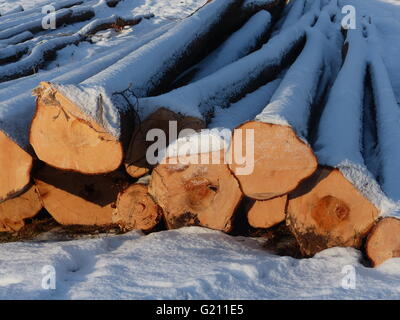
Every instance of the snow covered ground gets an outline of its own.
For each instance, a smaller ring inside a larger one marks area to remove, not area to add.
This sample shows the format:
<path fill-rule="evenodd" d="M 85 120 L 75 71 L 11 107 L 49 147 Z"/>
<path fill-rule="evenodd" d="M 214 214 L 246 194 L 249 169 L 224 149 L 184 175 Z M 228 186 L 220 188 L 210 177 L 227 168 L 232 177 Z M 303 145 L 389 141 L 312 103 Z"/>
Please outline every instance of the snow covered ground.
<path fill-rule="evenodd" d="M 297 260 L 289 257 L 280 257 L 266 251 L 262 246 L 262 240 L 228 236 L 216 231 L 195 227 L 171 231 L 165 231 L 146 236 L 139 232 L 133 232 L 123 235 L 101 235 L 69 241 L 56 240 L 48 233 L 33 241 L 27 242 L 0 244 L 0 299 L 232 299 L 400 299 L 400 259 L 393 259 L 374 269 L 363 266 L 361 252 L 353 249 L 333 248 L 322 252 L 310 259 Z M 206 0 L 137 0 L 124 2 L 113 12 L 124 16 L 151 13 L 157 17 L 118 33 L 112 31 L 100 32 L 93 44 L 83 43 L 66 47 L 58 53 L 58 57 L 43 70 L 32 76 L 0 85 L 0 101 L 5 101 L 21 94 L 28 93 L 39 81 L 55 78 L 50 72 L 90 62 L 127 41 L 137 41 L 161 26 L 167 26 L 186 16 L 203 4 Z M 400 8 L 398 0 L 385 0 L 376 12 L 376 0 L 340 0 L 344 4 L 350 3 L 373 13 L 382 36 L 380 40 L 381 48 L 386 52 L 385 59 L 398 102 L 400 102 Z M 46 4 L 49 0 L 0 0 L 0 13 L 10 10 L 19 4 L 27 9 Z M 43 266 L 53 266 L 56 273 L 56 290 L 42 289 Z M 344 288 L 343 283 L 353 273 L 348 271 L 355 271 L 355 288 Z M 72 27 L 67 27 L 61 32 L 70 32 Z M 28 97 L 27 103 L 31 103 L 33 98 Z M 386 27 L 389 20 L 392 28 Z M 76 24 L 74 29 L 84 24 Z"/>
<path fill-rule="evenodd" d="M 250 238 L 232 237 L 219 232 L 195 227 L 171 231 L 166 231 L 144 236 L 139 231 L 117 236 L 103 236 L 60 242 L 54 242 L 50 240 L 21 243 L 0 244 L 0 298 L 5 299 L 400 299 L 400 258 L 388 261 L 376 269 L 366 268 L 360 263 L 361 255 L 359 251 L 353 249 L 335 248 L 323 251 L 311 259 L 298 260 L 288 257 L 280 257 L 272 254 L 262 248 L 262 241 Z M 47 273 L 42 274 L 42 269 L 48 265 L 53 266 L 56 273 L 56 289 L 42 289 L 42 282 Z M 349 270 L 355 272 L 355 289 L 343 286 L 349 276 Z M 51 239 L 49 234 L 40 237 Z"/>

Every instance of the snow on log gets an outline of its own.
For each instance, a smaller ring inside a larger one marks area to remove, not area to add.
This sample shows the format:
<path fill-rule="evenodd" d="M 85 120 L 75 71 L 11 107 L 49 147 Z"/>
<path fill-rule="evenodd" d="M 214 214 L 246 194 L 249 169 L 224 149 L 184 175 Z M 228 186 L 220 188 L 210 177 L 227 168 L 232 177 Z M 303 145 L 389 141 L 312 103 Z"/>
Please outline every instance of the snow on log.
<path fill-rule="evenodd" d="M 367 26 L 368 33 L 369 55 L 369 61 L 372 89 L 376 111 L 378 150 L 378 167 L 381 185 L 384 192 L 392 199 L 396 201 L 400 201 L 400 150 L 399 146 L 400 132 L 400 107 L 397 101 L 388 72 L 378 48 L 378 43 L 379 36 L 375 26 L 371 24 Z"/>
<path fill-rule="evenodd" d="M 72 169 L 78 172 L 89 174 L 97 174 L 115 171 L 121 165 L 124 155 L 123 148 L 127 146 L 131 137 L 131 128 L 134 121 L 134 109 L 108 109 L 109 101 L 103 100 L 102 91 L 92 88 L 93 92 L 81 90 L 73 85 L 74 91 L 64 92 L 64 88 L 69 88 L 69 86 L 60 86 L 42 83 L 40 88 L 36 89 L 37 101 L 36 113 L 32 122 L 30 133 L 30 141 L 39 159 L 46 160 L 55 167 L 61 169 Z M 100 117 L 104 117 L 102 122 L 93 121 L 94 116 L 82 113 L 83 108 L 79 108 L 67 98 L 68 94 L 72 94 L 75 100 L 80 99 L 79 107 L 88 104 L 97 105 L 97 111 Z M 109 124 L 114 122 L 115 127 L 105 129 L 103 124 L 106 120 Z"/>
<path fill-rule="evenodd" d="M 137 104 L 137 97 L 149 94 L 160 88 L 190 65 L 204 52 L 206 46 L 208 51 L 212 42 L 221 37 L 228 29 L 224 22 L 225 17 L 232 15 L 239 9 L 241 1 L 235 0 L 215 0 L 204 7 L 192 16 L 182 21 L 162 36 L 137 50 L 107 69 L 77 86 L 52 85 L 50 91 L 57 97 L 54 103 L 59 104 L 65 110 L 74 110 L 75 120 L 82 116 L 81 126 L 85 126 L 85 122 L 90 125 L 73 132 L 69 121 L 57 122 L 65 128 L 53 127 L 60 132 L 68 132 L 66 136 L 61 136 L 55 132 L 49 131 L 48 122 L 41 119 L 51 119 L 45 113 L 53 113 L 54 108 L 46 108 L 46 103 L 39 96 L 38 101 L 38 111 L 32 125 L 31 136 L 31 142 L 40 159 L 55 167 L 72 170 L 84 173 L 99 173 L 113 171 L 122 164 L 123 152 L 126 151 L 124 141 L 124 119 L 120 116 L 121 112 L 134 112 Z M 92 129 L 92 124 L 108 137 L 105 141 L 100 134 L 97 142 L 88 137 L 90 145 L 94 147 L 99 146 L 99 151 L 90 150 L 86 154 L 104 154 L 102 144 L 111 144 L 114 154 L 109 154 L 111 159 L 105 160 L 106 164 L 101 164 L 95 156 L 90 162 L 87 156 L 81 157 L 81 143 L 76 143 L 81 140 L 83 130 L 93 137 L 98 134 Z M 59 143 L 65 146 L 72 152 L 66 153 L 57 148 L 50 152 L 46 150 L 50 144 Z M 136 121 L 145 119 L 158 108 L 143 116 L 139 113 Z M 132 120 L 129 126 L 132 134 L 134 121 Z M 55 137 L 59 137 L 63 141 L 57 142 Z"/>
<path fill-rule="evenodd" d="M 345 61 L 329 94 L 328 101 L 322 113 L 319 124 L 317 138 L 314 144 L 314 149 L 317 155 L 319 163 L 323 165 L 338 168 L 347 179 L 368 199 L 383 213 L 387 213 L 393 209 L 393 204 L 383 193 L 379 185 L 366 167 L 361 148 L 363 141 L 363 118 L 364 92 L 367 69 L 367 61 L 366 54 L 369 49 L 360 30 L 348 30 L 347 40 L 345 45 L 348 49 Z"/>
<path fill-rule="evenodd" d="M 247 148 L 245 138 L 242 132 L 254 131 L 254 158 L 251 165 L 254 169 L 251 174 L 243 175 L 236 174 L 245 195 L 256 200 L 265 200 L 285 194 L 295 189 L 301 181 L 313 174 L 317 167 L 317 160 L 307 140 L 309 129 L 308 125 L 313 112 L 313 106 L 318 100 L 318 91 L 327 84 L 320 80 L 334 75 L 335 58 L 337 51 L 335 38 L 328 39 L 324 33 L 335 26 L 330 22 L 330 16 L 324 11 L 320 16 L 317 23 L 314 27 L 307 30 L 307 39 L 305 47 L 295 62 L 289 69 L 267 107 L 252 121 L 245 123 L 237 128 L 234 132 L 231 146 L 232 154 L 236 154 L 242 147 Z M 237 172 L 243 164 L 236 161 L 234 157 L 230 167 L 233 172 Z"/>
<path fill-rule="evenodd" d="M 396 218 L 392 217 L 386 217 L 379 220 L 373 228 L 368 236 L 365 248 L 367 257 L 368 257 L 373 267 L 377 267 L 384 262 L 392 258 L 400 258 L 400 220 Z"/>
<path fill-rule="evenodd" d="M 57 51 L 69 45 L 85 41 L 92 35 L 101 30 L 116 27 L 130 26 L 138 24 L 144 19 L 150 19 L 155 15 L 149 14 L 125 19 L 115 15 L 108 18 L 96 19 L 71 36 L 66 36 L 56 37 L 49 40 L 35 39 L 25 43 L 19 44 L 14 47 L 8 47 L 0 51 L 0 63 L 17 60 L 26 52 L 31 51 L 28 56 L 14 63 L 4 66 L 0 68 L 0 82 L 10 81 L 10 80 L 30 75 L 34 73 L 54 56 Z"/>
<path fill-rule="evenodd" d="M 34 19 L 40 16 L 44 17 L 43 16 L 42 12 L 42 6 L 48 5 L 52 6 L 57 10 L 68 8 L 72 7 L 76 5 L 80 5 L 85 1 L 81 0 L 61 0 L 53 2 L 43 3 L 41 7 L 35 6 L 30 9 L 24 10 L 19 12 L 9 13 L 10 14 L 0 16 L 0 30 L 5 30 L 3 29 L 9 28 L 18 24 L 17 21 L 21 23 Z M 14 24 L 9 24 L 10 22 L 14 22 Z"/>
<path fill-rule="evenodd" d="M 69 24 L 88 20 L 94 17 L 95 13 L 94 9 L 90 6 L 84 6 L 86 7 L 81 7 L 69 9 L 63 9 L 55 12 L 55 20 L 58 26 L 65 24 Z M 21 22 L 12 27 L 8 26 L 5 29 L 5 25 L 0 25 L 4 30 L 0 31 L 0 39 L 5 39 L 10 38 L 18 34 L 28 31 L 34 34 L 40 32 L 44 30 L 42 24 L 43 14 L 36 19 L 32 20 L 31 18 L 23 24 L 21 20 Z"/>
<path fill-rule="evenodd" d="M 265 10 L 269 12 L 272 16 L 274 21 L 277 18 L 285 6 L 287 0 L 245 0 L 242 6 L 241 13 L 241 19 L 244 21 L 248 20 L 252 16 L 256 13 L 260 11 Z"/>
<path fill-rule="evenodd" d="M 242 198 L 242 194 L 237 181 L 224 162 L 224 152 L 217 151 L 213 153 L 203 154 L 180 155 L 168 158 L 154 169 L 148 191 L 158 204 L 163 209 L 165 218 L 168 228 L 173 229 L 188 226 L 200 226 L 228 232 L 232 229 L 232 224 L 235 212 Z M 199 161 L 199 157 L 204 161 L 207 157 L 209 165 Z"/>
<path fill-rule="evenodd" d="M 0 202 L 5 200 L 25 190 L 30 181 L 30 173 L 33 163 L 32 156 L 22 149 L 2 131 L 0 127 L 0 180 Z"/>
<path fill-rule="evenodd" d="M 247 94 L 256 90 L 261 86 L 271 81 L 276 79 L 280 72 L 290 65 L 297 56 L 298 52 L 302 49 L 306 33 L 306 28 L 312 24 L 316 16 L 316 12 L 311 12 L 306 15 L 295 25 L 291 28 L 273 38 L 260 49 L 200 80 L 162 95 L 154 97 L 139 99 L 138 106 L 138 112 L 145 118 L 158 109 L 163 107 L 175 112 L 195 117 L 203 118 L 206 120 L 210 120 L 217 106 L 223 108 L 227 107 L 232 103 L 236 102 L 242 98 Z"/>
<path fill-rule="evenodd" d="M 127 176 L 123 173 L 115 172 L 105 175 L 97 175 L 95 176 L 83 175 L 72 172 L 67 172 L 44 166 L 34 173 L 34 179 L 45 208 L 53 217 L 59 223 L 65 225 L 94 225 L 99 226 L 112 224 L 112 215 L 115 209 L 115 204 L 119 193 L 130 184 Z"/>
<path fill-rule="evenodd" d="M 337 246 L 360 248 L 364 239 L 374 224 L 379 215 L 379 210 L 352 185 L 339 170 L 326 167 L 318 168 L 315 174 L 306 180 L 293 192 L 289 196 L 286 220 L 288 226 L 296 238 L 304 256 L 311 256 L 325 249 Z"/>
<path fill-rule="evenodd" d="M 24 11 L 24 9 L 21 5 L 17 5 L 12 8 L 6 11 L 4 11 L 0 12 L 0 17 L 3 16 L 4 16 L 20 12 Z"/>
<path fill-rule="evenodd" d="M 215 72 L 225 66 L 236 61 L 252 52 L 260 47 L 260 46 L 266 39 L 271 22 L 271 16 L 268 12 L 263 10 L 257 13 L 253 16 L 237 31 L 230 36 L 224 43 L 208 56 L 199 63 L 188 70 L 181 76 L 177 79 L 176 84 L 173 84 L 174 87 L 179 87 L 189 82 L 194 82 L 203 78 Z"/>
<path fill-rule="evenodd" d="M 174 131 L 179 132 L 186 129 L 192 129 L 197 131 L 206 127 L 205 126 L 204 122 L 200 119 L 193 117 L 187 117 L 164 108 L 160 108 L 148 117 L 142 122 L 138 124 L 132 136 L 129 147 L 126 154 L 125 163 L 125 168 L 129 175 L 135 178 L 138 178 L 148 173 L 155 166 L 148 163 L 146 156 L 147 151 L 150 145 L 155 143 L 147 138 L 147 134 L 153 129 L 160 130 L 165 133 L 171 143 L 178 138 L 176 137 L 171 137 Z M 172 122 L 177 123 L 171 127 Z"/>
<path fill-rule="evenodd" d="M 112 217 L 113 223 L 118 225 L 121 229 L 126 231 L 133 230 L 138 230 L 149 231 L 155 228 L 162 218 L 162 210 L 154 201 L 148 193 L 148 185 L 137 183 L 130 186 L 119 194 L 116 204 L 116 208 Z"/>
<path fill-rule="evenodd" d="M 253 200 L 250 202 L 249 207 L 247 214 L 248 221 L 250 225 L 254 228 L 270 228 L 284 221 L 285 221 L 286 215 L 287 195 L 282 196 L 268 200 L 261 201 Z"/>
<path fill-rule="evenodd" d="M 16 232 L 23 228 L 25 224 L 25 219 L 33 218 L 42 208 L 42 204 L 35 186 L 30 186 L 28 190 L 21 194 L 13 198 L 7 200 L 0 203 L 0 232 Z"/>
<path fill-rule="evenodd" d="M 165 26 L 147 35 L 140 41 L 129 43 L 117 49 L 111 48 L 111 52 L 107 52 L 96 56 L 97 60 L 91 61 L 85 59 L 75 64 L 73 70 L 68 69 L 73 66 L 62 67 L 54 71 L 41 73 L 36 76 L 12 86 L 10 85 L 4 89 L 0 90 L 0 96 L 7 100 L 1 101 L 0 116 L 0 140 L 1 150 L 9 150 L 0 154 L 0 175 L 2 183 L 0 189 L 0 201 L 7 197 L 19 192 L 29 181 L 29 174 L 32 164 L 32 160 L 29 155 L 32 153 L 29 143 L 29 132 L 32 120 L 35 110 L 35 102 L 29 90 L 37 85 L 38 79 L 53 78 L 63 83 L 73 83 L 80 82 L 104 69 L 130 52 L 145 44 L 166 31 Z M 14 98 L 15 92 L 23 92 L 28 89 L 28 91 Z M 7 187 L 5 182 L 10 183 Z"/>
<path fill-rule="evenodd" d="M 229 107 L 225 108 L 215 107 L 214 114 L 208 126 L 211 129 L 224 128 L 232 130 L 241 124 L 254 118 L 261 112 L 270 101 L 274 93 L 277 89 L 281 80 L 279 78 L 259 88 L 255 91 L 246 95 L 246 96 L 237 102 L 230 105 Z"/>

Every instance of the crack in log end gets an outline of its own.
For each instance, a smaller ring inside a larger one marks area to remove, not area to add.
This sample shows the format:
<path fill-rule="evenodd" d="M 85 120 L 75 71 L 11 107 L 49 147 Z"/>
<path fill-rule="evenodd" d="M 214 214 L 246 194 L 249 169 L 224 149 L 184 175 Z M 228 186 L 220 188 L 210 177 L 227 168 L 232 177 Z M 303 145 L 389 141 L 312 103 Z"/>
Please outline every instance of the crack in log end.
<path fill-rule="evenodd" d="M 340 223 L 349 218 L 350 213 L 350 209 L 348 205 L 343 201 L 335 197 L 329 195 L 320 199 L 315 205 L 311 212 L 311 216 L 315 221 L 318 227 L 324 230 L 324 231 L 328 231 L 336 228 Z"/>
<path fill-rule="evenodd" d="M 195 214 L 190 212 L 186 212 L 181 215 L 177 217 L 173 217 L 173 218 L 168 220 L 168 224 L 171 229 L 176 229 L 189 226 L 201 226 L 201 224 L 198 218 L 197 214 Z"/>
<path fill-rule="evenodd" d="M 214 199 L 217 192 L 218 192 L 219 186 L 215 186 L 204 177 L 194 177 L 184 183 L 184 189 L 186 190 L 187 198 L 187 202 L 189 206 L 194 209 L 198 208 L 202 208 L 210 206 Z"/>

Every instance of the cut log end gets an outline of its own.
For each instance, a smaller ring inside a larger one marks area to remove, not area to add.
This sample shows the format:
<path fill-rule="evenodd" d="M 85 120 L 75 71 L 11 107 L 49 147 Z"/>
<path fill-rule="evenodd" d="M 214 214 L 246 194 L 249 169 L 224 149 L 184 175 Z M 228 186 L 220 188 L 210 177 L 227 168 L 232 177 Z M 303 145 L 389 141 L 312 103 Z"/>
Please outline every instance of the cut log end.
<path fill-rule="evenodd" d="M 0 201 L 3 201 L 17 194 L 25 189 L 28 185 L 30 181 L 30 172 L 32 168 L 33 161 L 31 156 L 21 148 L 1 131 L 0 132 L 0 174 Z"/>
<path fill-rule="evenodd" d="M 187 129 L 192 129 L 197 131 L 204 128 L 206 124 L 201 120 L 196 118 L 184 116 L 176 113 L 164 108 L 160 108 L 151 115 L 139 125 L 135 131 L 134 131 L 126 157 L 125 164 L 126 170 L 128 174 L 135 178 L 139 178 L 148 173 L 154 167 L 148 163 L 146 159 L 146 153 L 150 145 L 155 142 L 147 141 L 146 136 L 150 130 L 155 129 L 163 131 L 166 137 L 170 137 L 171 129 L 175 130 L 175 127 L 178 133 L 182 130 Z M 168 141 L 171 143 L 174 141 Z"/>
<path fill-rule="evenodd" d="M 392 258 L 396 258 L 400 257 L 400 219 L 392 217 L 388 217 L 382 219 L 374 226 L 369 235 L 366 244 L 366 253 L 373 267 L 378 266 L 387 260 Z"/>
<path fill-rule="evenodd" d="M 263 228 L 265 229 L 270 228 L 284 221 L 285 221 L 286 213 L 287 195 L 279 197 L 273 199 L 262 201 L 255 201 L 249 210 L 247 215 L 249 224 L 255 228 Z"/>
<path fill-rule="evenodd" d="M 123 158 L 123 149 L 120 142 L 97 123 L 88 119 L 80 110 L 80 109 L 48 83 L 43 83 L 35 92 L 37 96 L 37 106 L 36 113 L 32 122 L 30 134 L 30 141 L 39 159 L 56 168 L 74 171 L 87 174 L 94 174 L 107 173 L 115 170 L 121 165 Z"/>
<path fill-rule="evenodd" d="M 89 176 L 71 172 L 65 172 L 49 167 L 44 167 L 35 174 L 35 182 L 37 186 L 44 206 L 57 222 L 64 225 L 83 225 L 104 226 L 113 224 L 112 219 L 112 214 L 114 210 L 118 194 L 129 185 L 127 177 L 123 173 L 115 172 L 107 175 Z"/>
<path fill-rule="evenodd" d="M 42 209 L 42 204 L 35 186 L 31 186 L 26 192 L 14 198 L 5 201 L 0 204 L 0 232 L 17 232 L 25 226 L 25 219 L 32 218 Z"/>
<path fill-rule="evenodd" d="M 217 157 L 221 160 L 220 164 L 194 164 L 199 162 L 199 155 L 184 156 L 179 158 L 170 158 L 164 163 L 157 166 L 152 173 L 152 178 L 149 189 L 150 193 L 163 210 L 166 220 L 167 226 L 172 229 L 188 226 L 201 226 L 226 232 L 229 232 L 232 228 L 232 222 L 235 211 L 240 202 L 242 195 L 238 182 L 229 170 L 228 166 L 222 162 L 223 152 L 217 152 L 208 155 L 211 157 Z M 172 164 L 175 160 L 177 164 Z"/>
<path fill-rule="evenodd" d="M 286 194 L 292 191 L 305 179 L 313 174 L 317 168 L 317 160 L 311 148 L 305 143 L 298 138 L 292 128 L 285 126 L 254 121 L 243 124 L 234 131 L 231 149 L 233 156 L 233 160 L 230 166 L 231 169 L 238 179 L 243 192 L 246 196 L 258 200 L 265 200 Z M 238 158 L 236 154 L 241 155 L 246 155 L 246 166 L 249 168 L 254 168 L 250 174 L 242 175 L 238 174 L 243 165 L 237 162 Z M 246 141 L 246 132 L 254 132 L 254 141 Z M 254 148 L 254 156 L 251 155 L 251 148 Z"/>
<path fill-rule="evenodd" d="M 145 185 L 135 183 L 119 194 L 115 211 L 113 214 L 113 222 L 119 225 L 121 229 L 126 231 L 131 230 L 138 230 L 149 231 L 155 228 L 161 219 L 161 210 L 148 193 L 148 187 Z"/>
<path fill-rule="evenodd" d="M 287 224 L 298 240 L 302 253 L 306 256 L 311 256 L 325 249 L 337 246 L 344 247 L 351 247 L 360 248 L 363 240 L 373 225 L 379 214 L 378 209 L 355 188 L 337 169 L 325 168 L 320 168 L 314 175 L 302 183 L 296 191 L 289 195 L 287 214 Z"/>

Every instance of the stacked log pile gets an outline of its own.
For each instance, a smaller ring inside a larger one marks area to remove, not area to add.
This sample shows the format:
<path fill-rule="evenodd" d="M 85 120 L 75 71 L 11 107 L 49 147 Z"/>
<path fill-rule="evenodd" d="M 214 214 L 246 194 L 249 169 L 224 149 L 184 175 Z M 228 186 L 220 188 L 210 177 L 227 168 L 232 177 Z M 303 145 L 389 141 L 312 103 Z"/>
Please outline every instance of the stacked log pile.
<path fill-rule="evenodd" d="M 295 1 L 286 6 L 285 0 L 212 0 L 173 27 L 127 55 L 74 84 L 43 81 L 35 90 L 36 107 L 29 130 L 17 130 L 8 124 L 0 126 L 0 166 L 8 170 L 0 170 L 0 231 L 15 231 L 44 207 L 60 224 L 101 226 L 115 224 L 125 231 L 138 229 L 149 232 L 161 226 L 172 229 L 188 226 L 201 226 L 230 233 L 241 215 L 251 228 L 271 230 L 280 225 L 286 225 L 295 239 L 303 257 L 309 257 L 325 249 L 337 246 L 365 249 L 373 267 L 400 254 L 400 220 L 394 217 L 381 217 L 397 208 L 392 199 L 399 200 L 398 187 L 392 173 L 399 166 L 400 152 L 393 147 L 393 140 L 400 138 L 400 131 L 388 115 L 399 113 L 387 71 L 376 43 L 378 34 L 371 20 L 362 20 L 363 29 L 341 30 L 338 0 Z M 38 66 L 45 62 L 46 49 L 40 48 L 33 27 L 26 27 L 25 38 L 9 32 L 0 38 L 9 44 L 0 55 L 5 68 L 0 70 L 0 82 L 29 75 L 21 65 Z M 137 24 L 148 15 L 126 20 L 115 16 L 93 21 L 68 39 L 51 38 L 48 50 L 54 51 L 106 28 Z M 374 171 L 365 159 L 368 152 L 375 155 L 378 163 Z M 72 24 L 74 12 L 88 12 L 79 5 L 68 8 Z M 163 133 L 166 138 L 165 148 L 153 149 Z M 15 116 L 12 112 L 0 112 L 0 121 Z M 36 60 L 19 58 L 29 51 Z M 157 161 L 149 161 L 151 151 Z M 43 54 L 37 59 L 35 49 Z M 84 13 L 85 20 L 94 18 Z M 348 94 L 349 85 L 355 93 Z M 369 136 L 376 138 L 373 145 Z"/>

